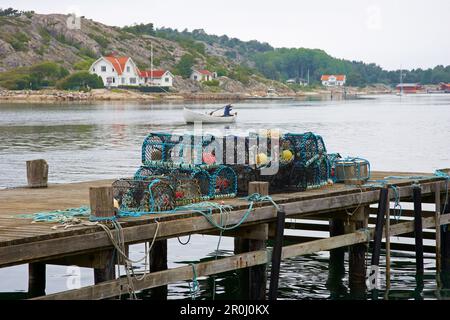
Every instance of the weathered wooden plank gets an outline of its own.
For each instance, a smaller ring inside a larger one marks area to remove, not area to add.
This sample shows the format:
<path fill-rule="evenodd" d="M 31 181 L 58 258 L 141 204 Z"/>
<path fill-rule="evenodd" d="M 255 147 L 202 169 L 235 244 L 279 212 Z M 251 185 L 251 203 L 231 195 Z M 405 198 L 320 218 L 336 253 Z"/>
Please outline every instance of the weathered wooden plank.
<path fill-rule="evenodd" d="M 366 231 L 359 231 L 349 234 L 283 247 L 282 254 L 282 259 L 291 258 L 296 256 L 310 254 L 315 252 L 333 249 L 344 246 L 367 242 L 373 238 L 374 230 L 370 229 Z M 262 264 L 266 264 L 271 258 L 271 253 L 265 250 L 261 250 L 240 254 L 225 258 L 197 264 L 196 266 L 197 276 L 205 276 Z M 86 287 L 80 289 L 67 291 L 36 298 L 37 299 L 66 300 L 67 299 L 88 299 L 92 300 L 113 297 L 127 292 L 127 280 L 123 278 L 118 280 L 104 282 L 100 284 Z M 192 279 L 193 275 L 193 271 L 191 265 L 148 274 L 140 281 L 134 280 L 133 284 L 136 290 L 140 290 L 152 288 L 174 282 Z M 414 221 L 401 223 L 391 226 L 390 233 L 393 236 L 408 232 L 414 231 Z M 425 229 L 435 225 L 434 217 L 422 218 L 422 223 Z M 450 214 L 440 216 L 441 224 L 450 224 Z"/>
<path fill-rule="evenodd" d="M 233 230 L 228 230 L 223 232 L 223 236 L 232 237 L 238 237 L 247 239 L 258 240 L 267 240 L 269 231 L 267 222 L 262 224 L 256 224 L 252 226 L 248 226 L 238 228 Z M 200 234 L 214 235 L 216 236 L 220 234 L 220 231 L 215 230 L 210 232 L 201 232 Z"/>
<path fill-rule="evenodd" d="M 68 254 L 90 250 L 111 247 L 110 241 L 104 232 L 94 228 L 88 233 L 80 235 L 35 242 L 0 247 L 0 266 L 18 264 L 48 258 L 54 258 Z M 332 211 L 346 207 L 351 207 L 355 205 L 376 202 L 380 191 L 376 190 L 328 198 L 322 198 L 306 200 L 299 202 L 281 204 L 280 208 L 285 210 L 286 216 L 304 214 L 309 214 L 322 211 Z M 160 230 L 158 234 L 158 240 L 177 236 L 215 230 L 203 216 L 160 222 Z M 142 242 L 152 238 L 155 231 L 155 223 L 149 223 L 153 218 L 148 218 L 139 221 L 139 225 L 123 228 L 126 243 Z M 259 208 L 255 208 L 243 226 L 256 222 L 263 223 L 275 220 L 276 210 L 272 205 Z M 228 224 L 235 224 L 241 219 L 246 210 L 232 211 L 228 216 Z M 410 196 L 412 192 L 411 185 L 399 188 L 400 196 Z M 431 193 L 431 186 L 435 183 L 445 183 L 443 181 L 422 184 L 423 193 Z M 218 222 L 219 216 L 214 214 L 213 218 Z"/>
<path fill-rule="evenodd" d="M 261 250 L 211 261 L 200 263 L 195 265 L 196 271 L 198 277 L 210 275 L 267 263 L 267 251 Z M 37 299 L 56 299 L 61 300 L 87 299 L 92 300 L 103 299 L 119 295 L 120 292 L 127 293 L 127 279 L 122 278 L 118 280 L 109 281 L 96 285 L 45 296 Z M 133 285 L 136 290 L 150 289 L 170 283 L 192 279 L 194 275 L 191 265 L 147 274 L 142 281 L 133 280 Z"/>

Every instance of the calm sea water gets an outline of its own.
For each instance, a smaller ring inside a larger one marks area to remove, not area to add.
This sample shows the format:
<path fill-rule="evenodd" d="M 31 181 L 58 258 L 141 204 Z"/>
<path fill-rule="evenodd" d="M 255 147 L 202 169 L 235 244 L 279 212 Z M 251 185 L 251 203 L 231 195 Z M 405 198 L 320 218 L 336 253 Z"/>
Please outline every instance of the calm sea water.
<path fill-rule="evenodd" d="M 26 183 L 25 160 L 45 158 L 50 166 L 49 180 L 53 183 L 72 182 L 106 178 L 117 178 L 132 175 L 140 164 L 140 150 L 143 139 L 151 130 L 167 130 L 184 127 L 181 109 L 184 105 L 179 103 L 147 105 L 132 103 L 100 103 L 96 104 L 0 104 L 0 188 L 19 186 Z M 370 160 L 373 170 L 393 170 L 423 172 L 432 172 L 436 169 L 450 166 L 450 95 L 427 95 L 423 96 L 376 96 L 363 99 L 340 101 L 259 101 L 234 104 L 239 120 L 228 129 L 245 129 L 278 128 L 294 132 L 312 131 L 323 136 L 328 152 L 338 152 L 342 155 L 359 156 Z M 283 261 L 280 282 L 281 297 L 287 299 L 318 298 L 351 298 L 346 292 L 347 279 L 343 280 L 340 290 L 331 290 L 326 286 L 328 261 L 328 252 L 321 252 L 313 255 Z M 433 256 L 425 256 L 426 268 L 423 293 L 417 293 L 414 275 L 414 257 L 406 253 L 394 253 L 393 260 L 391 299 L 404 299 L 422 297 L 429 299 L 436 299 L 435 262 Z M 187 245 L 183 246 L 175 239 L 169 241 L 169 268 L 214 257 L 218 238 L 209 236 L 193 236 Z M 27 265 L 0 269 L 0 297 L 10 298 L 19 297 L 27 290 Z M 47 293 L 67 290 L 67 283 L 73 281 L 77 271 L 66 267 L 49 266 L 47 276 Z M 216 298 L 230 298 L 238 296 L 240 290 L 239 279 L 234 272 L 216 276 Z M 169 299 L 189 298 L 189 282 L 182 282 L 169 286 Z M 211 298 L 213 282 L 211 278 L 200 279 L 201 293 L 202 298 Z M 93 270 L 82 268 L 80 273 L 81 285 L 93 284 Z M 221 255 L 231 255 L 233 248 L 233 239 L 225 237 L 221 243 Z M 143 255 L 143 246 L 135 245 L 131 251 L 132 257 L 137 258 Z M 195 104 L 190 107 L 211 110 L 222 104 Z M 141 297 L 148 298 L 148 294 L 144 292 Z"/>

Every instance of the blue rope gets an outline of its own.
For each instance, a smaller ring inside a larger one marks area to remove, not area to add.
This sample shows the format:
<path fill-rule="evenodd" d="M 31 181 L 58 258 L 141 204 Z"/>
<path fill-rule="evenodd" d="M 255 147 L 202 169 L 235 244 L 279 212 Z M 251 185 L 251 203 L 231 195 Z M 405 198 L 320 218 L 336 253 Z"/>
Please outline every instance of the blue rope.
<path fill-rule="evenodd" d="M 192 284 L 189 285 L 191 298 L 193 300 L 195 300 L 195 296 L 199 291 L 200 289 L 197 277 L 197 273 L 195 267 L 196 266 L 192 263 L 189 265 L 191 265 L 193 272 L 193 277 Z"/>
<path fill-rule="evenodd" d="M 89 216 L 89 221 L 94 222 L 111 221 L 115 221 L 117 220 L 117 216 L 101 217 L 99 217 L 92 215 Z"/>
<path fill-rule="evenodd" d="M 402 214 L 402 207 L 400 203 L 400 195 L 398 187 L 395 185 L 391 185 L 390 188 L 392 188 L 394 192 L 394 215 L 397 222 L 398 222 Z"/>
<path fill-rule="evenodd" d="M 45 212 L 41 212 L 30 214 L 19 215 L 19 217 L 24 218 L 32 219 L 36 222 L 58 222 L 63 223 L 72 218 L 77 217 L 87 217 L 91 214 L 89 206 L 82 206 L 77 208 L 71 208 L 63 210 L 56 210 Z"/>

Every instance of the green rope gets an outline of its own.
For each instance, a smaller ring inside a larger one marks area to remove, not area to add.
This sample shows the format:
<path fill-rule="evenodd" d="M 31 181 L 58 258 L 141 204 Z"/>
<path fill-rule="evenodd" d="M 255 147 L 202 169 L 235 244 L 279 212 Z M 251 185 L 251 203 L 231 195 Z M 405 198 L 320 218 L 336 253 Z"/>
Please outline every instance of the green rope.
<path fill-rule="evenodd" d="M 193 272 L 193 277 L 192 284 L 189 285 L 191 297 L 192 300 L 195 300 L 195 295 L 200 291 L 199 282 L 198 284 L 197 274 L 195 266 L 196 265 L 192 263 L 189 265 L 191 265 Z"/>

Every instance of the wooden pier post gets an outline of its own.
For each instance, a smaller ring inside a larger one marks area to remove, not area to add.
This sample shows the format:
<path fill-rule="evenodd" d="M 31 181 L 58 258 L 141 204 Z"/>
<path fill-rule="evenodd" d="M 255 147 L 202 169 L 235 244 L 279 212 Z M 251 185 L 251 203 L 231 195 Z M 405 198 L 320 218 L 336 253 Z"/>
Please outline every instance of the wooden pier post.
<path fill-rule="evenodd" d="M 46 264 L 38 262 L 36 263 L 30 263 L 28 266 L 29 273 L 28 290 L 28 294 L 30 298 L 35 297 L 41 296 L 45 295 L 46 283 Z"/>
<path fill-rule="evenodd" d="M 45 159 L 39 159 L 35 160 L 26 161 L 28 187 L 32 188 L 36 188 L 47 187 L 48 177 L 48 165 Z"/>
<path fill-rule="evenodd" d="M 367 243 L 361 243 L 350 246 L 349 251 L 349 284 L 350 294 L 353 298 L 360 299 L 365 298 L 366 286 L 366 263 Z M 367 228 L 368 222 L 368 207 L 363 206 L 357 209 L 349 218 L 346 233 L 354 232 L 357 230 Z"/>
<path fill-rule="evenodd" d="M 266 300 L 266 290 L 267 276 L 266 265 L 259 265 L 243 270 L 240 282 L 244 288 L 242 288 L 244 299 L 257 300 Z M 241 238 L 235 238 L 234 244 L 235 246 L 234 250 L 235 254 L 259 250 L 266 250 L 266 240 L 247 239 Z M 256 193 L 260 194 L 262 197 L 268 195 L 269 190 L 269 186 L 268 182 L 249 182 L 248 193 L 250 195 Z"/>
<path fill-rule="evenodd" d="M 167 249 L 167 240 L 160 240 L 155 242 L 151 251 L 150 252 L 150 271 L 154 272 L 166 270 L 168 269 L 167 256 L 168 258 Z M 152 299 L 159 300 L 167 300 L 168 288 L 167 284 L 164 286 L 153 288 L 151 292 Z"/>
<path fill-rule="evenodd" d="M 387 187 L 380 190 L 375 227 L 374 233 L 373 250 L 371 260 L 369 278 L 368 280 L 370 284 L 370 290 L 372 290 L 372 296 L 374 300 L 378 298 L 379 280 L 379 263 L 381 250 L 383 229 L 384 221 L 386 212 L 389 205 L 389 191 Z"/>
<path fill-rule="evenodd" d="M 115 212 L 113 202 L 113 191 L 111 186 L 105 186 L 103 187 L 91 187 L 89 190 L 89 194 L 91 213 L 94 216 L 100 218 L 106 218 L 115 216 Z M 106 263 L 104 267 L 100 268 L 94 268 L 94 280 L 95 284 L 106 281 L 115 279 L 115 260 L 117 259 L 115 249 L 102 252 L 101 254 L 106 255 Z"/>
<path fill-rule="evenodd" d="M 389 200 L 386 206 L 385 221 L 385 234 L 386 238 L 385 242 L 386 258 L 386 293 L 385 297 L 387 300 L 388 296 L 388 293 L 391 286 L 391 254 L 390 233 L 390 205 Z"/>
<path fill-rule="evenodd" d="M 106 250 L 103 252 L 98 254 L 103 255 L 104 260 L 105 259 L 106 259 L 106 263 L 104 267 L 98 268 L 94 268 L 94 283 L 97 284 L 106 281 L 112 280 L 116 278 L 115 267 L 116 254 L 115 250 Z"/>
<path fill-rule="evenodd" d="M 423 244 L 422 216 L 422 210 L 421 189 L 419 185 L 414 185 L 413 188 L 414 215 L 414 228 L 415 242 L 416 264 L 416 276 L 419 277 L 423 276 L 424 271 Z"/>
<path fill-rule="evenodd" d="M 277 300 L 279 278 L 281 259 L 282 250 L 285 225 L 285 211 L 278 211 L 277 214 L 276 231 L 275 236 L 275 240 L 273 248 L 272 258 L 271 273 L 269 291 L 269 300 Z"/>
<path fill-rule="evenodd" d="M 440 233 L 441 228 L 440 224 L 441 206 L 441 191 L 440 184 L 436 182 L 435 187 L 435 248 L 436 270 L 436 278 L 439 289 L 441 286 L 440 276 L 441 270 L 441 231 Z"/>
<path fill-rule="evenodd" d="M 450 288 L 450 232 L 449 225 L 444 225 L 440 227 L 441 254 L 441 283 L 443 288 L 446 289 Z M 441 197 L 441 214 L 450 213 L 450 199 L 450 195 L 446 197 L 445 195 Z M 446 199 L 449 202 L 449 203 L 446 203 Z M 448 190 L 445 191 L 448 192 Z"/>
<path fill-rule="evenodd" d="M 343 279 L 345 275 L 345 256 L 346 248 L 344 247 L 334 249 L 330 250 L 329 267 L 328 272 L 327 287 L 330 291 L 332 296 L 340 296 L 341 293 L 345 293 L 346 289 L 343 283 Z M 330 237 L 339 236 L 345 234 L 345 228 L 344 221 L 340 218 L 333 218 L 329 220 L 329 227 Z"/>

